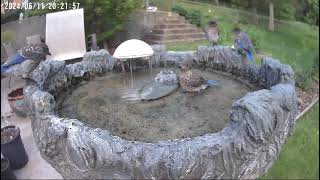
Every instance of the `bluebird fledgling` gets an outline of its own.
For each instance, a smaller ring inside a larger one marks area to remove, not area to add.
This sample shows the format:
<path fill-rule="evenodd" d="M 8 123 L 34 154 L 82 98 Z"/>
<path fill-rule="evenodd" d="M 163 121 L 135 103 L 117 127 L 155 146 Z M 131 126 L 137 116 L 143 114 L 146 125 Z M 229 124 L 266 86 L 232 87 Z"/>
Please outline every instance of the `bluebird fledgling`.
<path fill-rule="evenodd" d="M 219 37 L 219 32 L 218 25 L 216 21 L 209 21 L 207 27 L 205 31 L 206 35 L 207 38 L 211 45 L 217 45 L 217 44 Z"/>
<path fill-rule="evenodd" d="M 8 59 L 1 67 L 1 73 L 2 73 L 8 70 L 11 66 L 22 63 L 23 62 L 27 60 L 37 61 L 38 62 L 42 61 L 46 59 L 46 55 L 51 55 L 51 54 L 47 45 L 43 42 L 41 42 L 41 43 L 28 46 L 21 49 L 13 56 L 8 58 Z"/>
<path fill-rule="evenodd" d="M 191 62 L 189 62 L 188 61 L 180 64 L 181 72 L 179 79 L 180 84 L 183 90 L 184 90 L 187 92 L 200 92 L 200 91 L 205 89 L 208 87 L 210 87 L 218 85 L 218 82 L 215 80 L 206 80 L 199 74 L 191 69 Z"/>
<path fill-rule="evenodd" d="M 246 33 L 241 31 L 240 28 L 234 28 L 233 31 L 232 31 L 235 37 L 234 44 L 235 48 L 237 49 L 239 53 L 246 56 L 246 59 L 252 62 L 254 61 L 254 58 L 253 53 L 254 49 L 250 38 Z"/>

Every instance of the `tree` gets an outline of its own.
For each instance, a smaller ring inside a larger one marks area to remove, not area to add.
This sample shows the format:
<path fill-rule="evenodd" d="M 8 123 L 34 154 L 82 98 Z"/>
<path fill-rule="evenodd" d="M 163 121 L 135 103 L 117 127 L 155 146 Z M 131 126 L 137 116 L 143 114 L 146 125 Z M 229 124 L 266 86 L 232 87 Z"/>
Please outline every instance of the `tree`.
<path fill-rule="evenodd" d="M 270 31 L 274 31 L 274 8 L 273 1 L 271 0 L 269 2 L 269 21 L 268 30 Z"/>
<path fill-rule="evenodd" d="M 65 3 L 72 4 L 75 2 L 80 3 L 80 8 L 84 8 L 84 17 L 86 33 L 87 34 L 97 33 L 97 39 L 99 45 L 103 44 L 114 36 L 118 31 L 122 30 L 123 27 L 130 14 L 131 13 L 138 8 L 142 7 L 143 1 L 141 0 L 76 0 L 78 1 L 72 0 L 56 0 L 55 3 Z M 51 10 L 47 9 L 41 9 L 37 10 L 33 10 L 29 11 L 27 15 L 29 16 L 47 14 L 45 13 L 59 11 L 60 9 Z M 32 0 L 32 2 L 43 2 L 48 0 Z"/>

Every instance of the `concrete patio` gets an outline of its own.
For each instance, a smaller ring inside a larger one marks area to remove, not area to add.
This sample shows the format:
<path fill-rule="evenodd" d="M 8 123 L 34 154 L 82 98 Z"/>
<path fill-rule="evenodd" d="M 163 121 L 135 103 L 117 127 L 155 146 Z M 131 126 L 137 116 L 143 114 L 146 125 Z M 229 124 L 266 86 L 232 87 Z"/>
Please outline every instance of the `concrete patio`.
<path fill-rule="evenodd" d="M 7 95 L 10 91 L 20 87 L 24 87 L 24 82 L 23 80 L 12 77 L 11 84 L 9 89 L 9 76 L 1 80 L 1 128 L 8 125 L 14 125 L 19 127 L 21 132 L 21 137 L 25 148 L 29 158 L 29 160 L 25 167 L 21 168 L 23 169 L 14 170 L 14 174 L 16 175 L 17 179 L 63 179 L 61 175 L 49 164 L 40 156 L 40 153 L 36 145 L 33 135 L 31 127 L 31 122 L 29 118 L 22 118 L 13 113 L 8 103 L 7 99 Z"/>

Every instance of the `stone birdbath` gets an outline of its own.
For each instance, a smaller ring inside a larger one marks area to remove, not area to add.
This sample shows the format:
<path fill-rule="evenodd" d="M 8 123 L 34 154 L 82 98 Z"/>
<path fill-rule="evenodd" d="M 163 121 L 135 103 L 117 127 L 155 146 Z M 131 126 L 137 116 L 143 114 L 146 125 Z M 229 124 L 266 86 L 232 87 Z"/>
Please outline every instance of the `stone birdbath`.
<path fill-rule="evenodd" d="M 227 111 L 229 115 L 227 124 L 219 131 L 206 133 L 199 136 L 170 139 L 153 142 L 147 142 L 123 138 L 114 134 L 107 128 L 100 128 L 89 126 L 85 121 L 61 116 L 57 110 L 62 107 L 58 100 L 65 98 L 61 95 L 67 90 L 71 90 L 82 82 L 90 82 L 92 78 L 104 73 L 119 74 L 114 68 L 113 57 L 107 51 L 103 50 L 88 52 L 80 63 L 65 65 L 63 61 L 44 61 L 33 71 L 34 77 L 41 77 L 37 81 L 29 82 L 24 89 L 25 102 L 32 124 L 32 128 L 36 143 L 42 157 L 52 165 L 64 178 L 95 179 L 109 178 L 114 179 L 202 179 L 254 179 L 265 173 L 273 164 L 276 160 L 286 139 L 292 130 L 298 113 L 297 100 L 294 84 L 294 73 L 290 66 L 283 64 L 278 60 L 268 57 L 263 58 L 260 65 L 246 63 L 236 51 L 229 47 L 223 46 L 216 46 L 212 47 L 202 46 L 195 52 L 178 52 L 158 51 L 154 49 L 157 53 L 152 56 L 152 66 L 167 67 L 177 67 L 182 60 L 190 59 L 194 61 L 194 68 L 201 69 L 200 65 L 204 65 L 207 69 L 220 72 L 248 83 L 259 87 L 258 91 L 254 90 L 235 100 Z M 216 105 L 215 101 L 205 101 L 206 105 L 212 108 Z M 147 67 L 145 62 L 141 67 Z M 153 101 L 149 103 L 156 103 L 160 101 Z M 120 59 L 125 56 L 116 56 Z M 39 83 L 43 84 L 41 89 Z M 93 106 L 89 104 L 87 108 Z"/>

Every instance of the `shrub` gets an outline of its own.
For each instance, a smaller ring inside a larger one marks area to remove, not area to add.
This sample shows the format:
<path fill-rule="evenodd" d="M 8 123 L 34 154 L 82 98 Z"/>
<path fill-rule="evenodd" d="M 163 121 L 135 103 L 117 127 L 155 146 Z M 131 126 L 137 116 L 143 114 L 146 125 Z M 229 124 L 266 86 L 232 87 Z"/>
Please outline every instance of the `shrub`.
<path fill-rule="evenodd" d="M 261 47 L 260 44 L 261 39 L 262 41 L 262 34 L 259 30 L 250 28 L 251 29 L 247 31 L 249 32 L 247 32 L 249 36 L 251 39 L 253 46 L 255 50 L 255 51 L 259 51 Z"/>
<path fill-rule="evenodd" d="M 319 52 L 317 52 L 315 56 L 313 58 L 312 73 L 311 72 L 312 76 L 319 76 Z"/>
<path fill-rule="evenodd" d="M 292 4 L 288 3 L 284 3 L 281 7 L 280 5 L 279 17 L 282 19 L 291 20 L 295 20 L 295 13 L 296 9 L 295 8 Z"/>
<path fill-rule="evenodd" d="M 297 86 L 301 88 L 301 89 L 305 91 L 306 90 L 308 89 L 311 83 L 312 79 L 312 72 L 309 70 L 302 69 L 300 68 L 301 69 L 296 69 L 295 76 L 295 81 Z"/>
<path fill-rule="evenodd" d="M 187 11 L 187 10 L 180 6 L 176 5 L 175 4 L 172 8 L 172 11 L 177 13 L 182 16 L 187 17 L 188 12 Z"/>
<path fill-rule="evenodd" d="M 18 10 L 9 10 L 4 13 L 6 14 L 1 14 L 1 24 L 4 24 L 9 22 L 18 20 L 19 18 L 20 13 L 23 12 L 21 9 L 16 9 Z"/>
<path fill-rule="evenodd" d="M 195 10 L 191 11 L 191 12 L 187 14 L 187 18 L 190 22 L 192 24 L 199 26 L 201 25 L 201 15 L 200 11 L 196 10 Z"/>
<path fill-rule="evenodd" d="M 175 4 L 172 8 L 172 11 L 177 13 L 182 16 L 183 16 L 192 24 L 199 26 L 201 25 L 201 12 L 197 10 L 193 10 L 189 12 L 187 10 L 180 6 L 176 5 Z"/>

